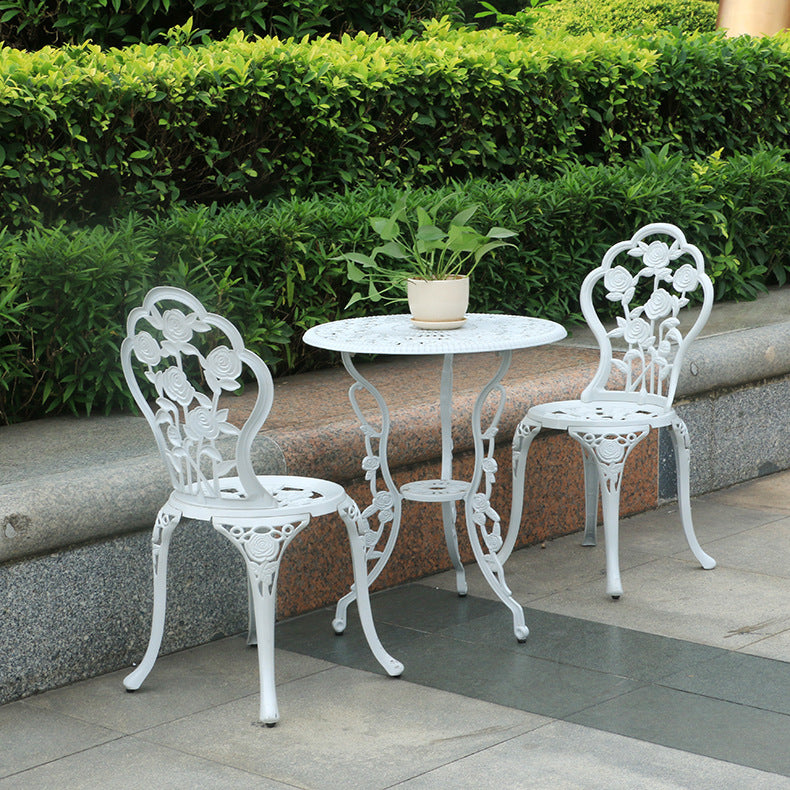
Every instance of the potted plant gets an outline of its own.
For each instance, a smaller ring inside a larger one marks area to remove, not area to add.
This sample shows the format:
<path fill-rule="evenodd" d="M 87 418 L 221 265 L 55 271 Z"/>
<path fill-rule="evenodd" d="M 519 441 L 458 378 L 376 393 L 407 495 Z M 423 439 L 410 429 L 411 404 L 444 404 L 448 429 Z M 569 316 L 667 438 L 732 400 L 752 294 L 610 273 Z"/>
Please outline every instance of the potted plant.
<path fill-rule="evenodd" d="M 484 235 L 468 224 L 479 206 L 472 205 L 456 213 L 444 230 L 438 224 L 437 216 L 442 206 L 458 195 L 448 194 L 427 210 L 418 206 L 410 213 L 404 197 L 398 201 L 389 217 L 370 217 L 370 225 L 382 242 L 368 254 L 357 252 L 344 253 L 338 258 L 346 261 L 349 280 L 366 287 L 352 294 L 347 307 L 361 299 L 392 302 L 407 300 L 414 324 L 422 328 L 457 328 L 463 324 L 469 300 L 469 277 L 482 258 L 491 251 L 503 246 L 511 246 L 504 240 L 516 236 L 514 232 L 501 227 L 492 227 Z"/>

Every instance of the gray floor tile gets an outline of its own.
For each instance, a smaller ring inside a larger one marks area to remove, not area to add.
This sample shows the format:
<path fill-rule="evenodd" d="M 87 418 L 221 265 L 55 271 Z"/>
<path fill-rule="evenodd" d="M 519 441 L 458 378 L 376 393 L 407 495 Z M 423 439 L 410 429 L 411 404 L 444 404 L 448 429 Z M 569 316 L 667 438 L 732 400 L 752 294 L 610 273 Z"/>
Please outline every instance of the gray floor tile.
<path fill-rule="evenodd" d="M 64 715 L 39 709 L 24 701 L 4 705 L 0 707 L 0 778 L 26 769 L 120 737 L 120 733 Z"/>
<path fill-rule="evenodd" d="M 640 551 L 655 556 L 688 555 L 689 560 L 693 558 L 683 531 L 677 503 L 673 502 L 656 509 L 622 520 L 620 541 L 622 550 Z M 784 514 L 754 509 L 726 506 L 716 501 L 705 502 L 695 501 L 692 507 L 692 517 L 696 535 L 706 551 L 714 555 L 723 540 L 779 520 Z M 603 543 L 603 529 L 599 526 L 599 540 Z"/>
<path fill-rule="evenodd" d="M 729 507 L 751 508 L 769 513 L 787 513 L 790 509 L 790 476 L 785 472 L 759 478 L 708 494 L 699 500 L 719 503 Z"/>
<path fill-rule="evenodd" d="M 529 602 L 531 607 L 660 635 L 736 650 L 785 630 L 790 604 L 790 585 L 781 584 L 772 576 L 725 567 L 704 571 L 694 562 L 669 558 L 660 558 L 623 572 L 624 596 L 618 601 L 612 601 L 600 584 L 586 584 Z"/>
<path fill-rule="evenodd" d="M 285 790 L 290 786 L 201 758 L 142 741 L 134 737 L 124 737 L 111 743 L 90 749 L 79 754 L 46 764 L 0 781 L 0 788 L 11 790 L 40 790 L 44 788 L 67 788 L 71 790 L 141 790 L 146 787 L 160 790 L 184 790 L 195 788 L 218 790 L 238 790 L 244 788 L 267 790 Z"/>
<path fill-rule="evenodd" d="M 336 664 L 365 670 L 383 675 L 387 675 L 371 652 L 363 633 L 355 608 L 349 611 L 346 631 L 340 635 L 325 627 L 327 610 L 311 613 L 277 625 L 276 642 L 281 648 Z M 397 658 L 403 645 L 424 636 L 425 632 L 397 626 L 376 619 L 376 629 L 382 643 L 390 654 Z"/>
<path fill-rule="evenodd" d="M 790 751 L 786 747 L 790 742 L 790 716 L 657 686 L 647 686 L 605 702 L 569 717 L 569 721 L 647 741 L 767 771 L 790 776 Z"/>
<path fill-rule="evenodd" d="M 790 587 L 790 552 L 790 519 L 783 519 L 747 530 L 712 543 L 707 548 L 714 556 L 721 567 L 730 567 L 765 574 L 785 580 L 786 586 Z"/>
<path fill-rule="evenodd" d="M 456 639 L 483 643 L 500 650 L 510 650 L 569 665 L 645 681 L 652 681 L 717 657 L 722 653 L 719 649 L 682 640 L 678 640 L 582 619 L 555 614 L 527 608 L 524 613 L 531 633 L 524 644 L 518 644 L 511 633 L 506 633 L 500 618 L 493 616 L 486 617 L 447 629 L 446 633 Z"/>
<path fill-rule="evenodd" d="M 717 699 L 724 700 L 780 713 L 790 716 L 790 663 L 731 652 L 723 652 L 715 659 L 698 664 L 691 668 L 664 678 L 660 684 Z"/>
<path fill-rule="evenodd" d="M 691 790 L 725 790 L 790 790 L 790 779 L 777 775 L 606 732 L 593 730 L 566 722 L 556 722 L 413 778 L 399 786 L 411 790 L 445 790 L 467 788 L 521 790 Z"/>
<path fill-rule="evenodd" d="M 142 687 L 134 693 L 126 693 L 121 681 L 129 670 L 113 673 L 56 690 L 30 699 L 30 704 L 55 712 L 59 712 L 130 734 L 242 697 L 256 694 L 260 691 L 256 650 L 246 645 L 246 637 L 237 636 L 188 650 L 160 657 Z M 277 650 L 275 657 L 276 680 L 280 683 L 326 669 L 329 665 L 315 658 Z"/>
<path fill-rule="evenodd" d="M 240 700 L 152 730 L 138 737 L 300 787 L 324 790 L 356 788 L 378 790 L 546 724 L 546 718 L 416 685 L 400 679 L 385 678 L 345 668 L 339 668 L 288 683 L 278 690 L 282 719 L 274 729 L 251 726 L 258 709 L 253 700 Z"/>
<path fill-rule="evenodd" d="M 608 698 L 622 694 L 639 686 L 638 681 L 533 657 L 526 652 L 504 651 L 495 646 L 478 643 L 467 643 L 439 636 L 426 636 L 402 647 L 397 656 L 405 664 L 404 679 L 420 684 L 550 717 L 563 717 Z"/>
<path fill-rule="evenodd" d="M 602 545 L 595 547 L 582 547 L 582 533 L 576 533 L 539 545 L 529 546 L 514 552 L 505 565 L 506 581 L 515 600 L 525 605 L 549 595 L 566 591 L 588 583 L 597 583 L 603 588 L 605 563 Z M 469 595 L 494 600 L 498 599 L 475 564 L 468 564 L 466 568 Z M 621 568 L 631 568 L 651 561 L 652 557 L 644 552 L 636 552 L 625 549 L 621 553 Z M 455 571 L 448 571 L 429 578 L 423 583 L 450 591 L 455 591 Z"/>
<path fill-rule="evenodd" d="M 741 652 L 752 654 L 783 661 L 790 661 L 790 619 L 789 617 L 775 627 L 782 629 L 772 636 L 767 637 L 751 643 L 743 647 Z"/>

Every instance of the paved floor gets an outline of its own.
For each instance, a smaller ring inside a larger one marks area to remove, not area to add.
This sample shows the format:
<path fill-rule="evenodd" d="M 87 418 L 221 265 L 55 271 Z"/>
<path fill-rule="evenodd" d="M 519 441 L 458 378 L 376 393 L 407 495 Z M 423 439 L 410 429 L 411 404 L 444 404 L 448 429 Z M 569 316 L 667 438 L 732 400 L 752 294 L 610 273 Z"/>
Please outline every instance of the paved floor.
<path fill-rule="evenodd" d="M 462 599 L 453 594 L 454 574 L 444 574 L 374 596 L 374 612 L 384 644 L 407 665 L 402 679 L 385 678 L 366 650 L 355 619 L 341 638 L 333 635 L 327 609 L 278 625 L 278 689 L 282 721 L 272 729 L 253 726 L 258 704 L 255 655 L 240 636 L 161 658 L 141 692 L 124 694 L 118 672 L 0 707 L 0 788 L 393 788 L 695 788 L 790 788 L 790 473 L 782 473 L 698 498 L 693 508 L 700 542 L 720 563 L 714 571 L 701 571 L 685 545 L 674 505 L 632 518 L 622 524 L 623 598 L 615 603 L 604 594 L 602 547 L 582 549 L 578 534 L 514 553 L 507 567 L 515 598 L 525 604 L 530 637 L 520 646 L 511 635 L 509 612 L 492 596 L 476 569 L 469 569 L 470 595 Z"/>

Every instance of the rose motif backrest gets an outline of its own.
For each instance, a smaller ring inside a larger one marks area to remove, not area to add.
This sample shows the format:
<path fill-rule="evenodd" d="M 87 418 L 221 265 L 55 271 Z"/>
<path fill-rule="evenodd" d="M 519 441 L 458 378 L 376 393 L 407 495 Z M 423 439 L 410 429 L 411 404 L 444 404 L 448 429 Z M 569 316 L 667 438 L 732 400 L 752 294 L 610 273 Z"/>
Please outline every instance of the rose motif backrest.
<path fill-rule="evenodd" d="M 641 228 L 631 239 L 614 245 L 607 251 L 600 266 L 585 278 L 581 291 L 582 311 L 600 346 L 601 360 L 595 376 L 581 396 L 584 401 L 600 399 L 636 401 L 670 407 L 673 400 L 684 352 L 708 319 L 713 304 L 713 286 L 704 269 L 703 256 L 697 247 L 688 243 L 680 229 L 671 224 L 655 223 Z M 607 331 L 594 306 L 594 296 L 601 296 L 601 288 L 606 299 L 619 304 L 621 309 L 615 328 Z M 702 292 L 701 310 L 693 324 L 682 332 L 679 312 L 690 303 L 689 294 Z M 606 389 L 612 372 L 622 373 L 625 385 L 619 390 Z M 614 355 L 612 345 L 615 340 L 627 347 L 622 359 Z"/>
<path fill-rule="evenodd" d="M 157 287 L 148 292 L 142 305 L 130 312 L 127 322 L 127 335 L 121 346 L 121 361 L 126 380 L 136 402 L 152 429 L 175 490 L 203 501 L 214 498 L 244 498 L 265 506 L 274 506 L 274 500 L 257 479 L 250 460 L 252 442 L 269 413 L 273 396 L 273 384 L 269 370 L 259 357 L 245 348 L 240 333 L 227 319 L 206 311 L 200 301 L 184 290 L 172 287 Z M 258 399 L 245 424 L 240 429 L 228 421 L 228 410 L 220 408 L 220 396 L 240 388 L 240 378 L 245 367 L 254 374 L 258 387 Z M 222 488 L 220 479 L 238 476 L 241 490 L 232 493 Z"/>

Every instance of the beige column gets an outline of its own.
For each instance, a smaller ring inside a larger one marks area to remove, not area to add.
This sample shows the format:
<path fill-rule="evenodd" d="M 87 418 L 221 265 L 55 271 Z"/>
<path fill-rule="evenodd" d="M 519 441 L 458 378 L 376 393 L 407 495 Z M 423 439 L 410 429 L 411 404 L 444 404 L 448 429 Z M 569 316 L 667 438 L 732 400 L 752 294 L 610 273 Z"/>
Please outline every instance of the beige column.
<path fill-rule="evenodd" d="M 790 0 L 720 0 L 716 27 L 726 29 L 727 35 L 734 36 L 743 34 L 756 35 L 771 35 L 785 29 L 790 28 Z"/>

